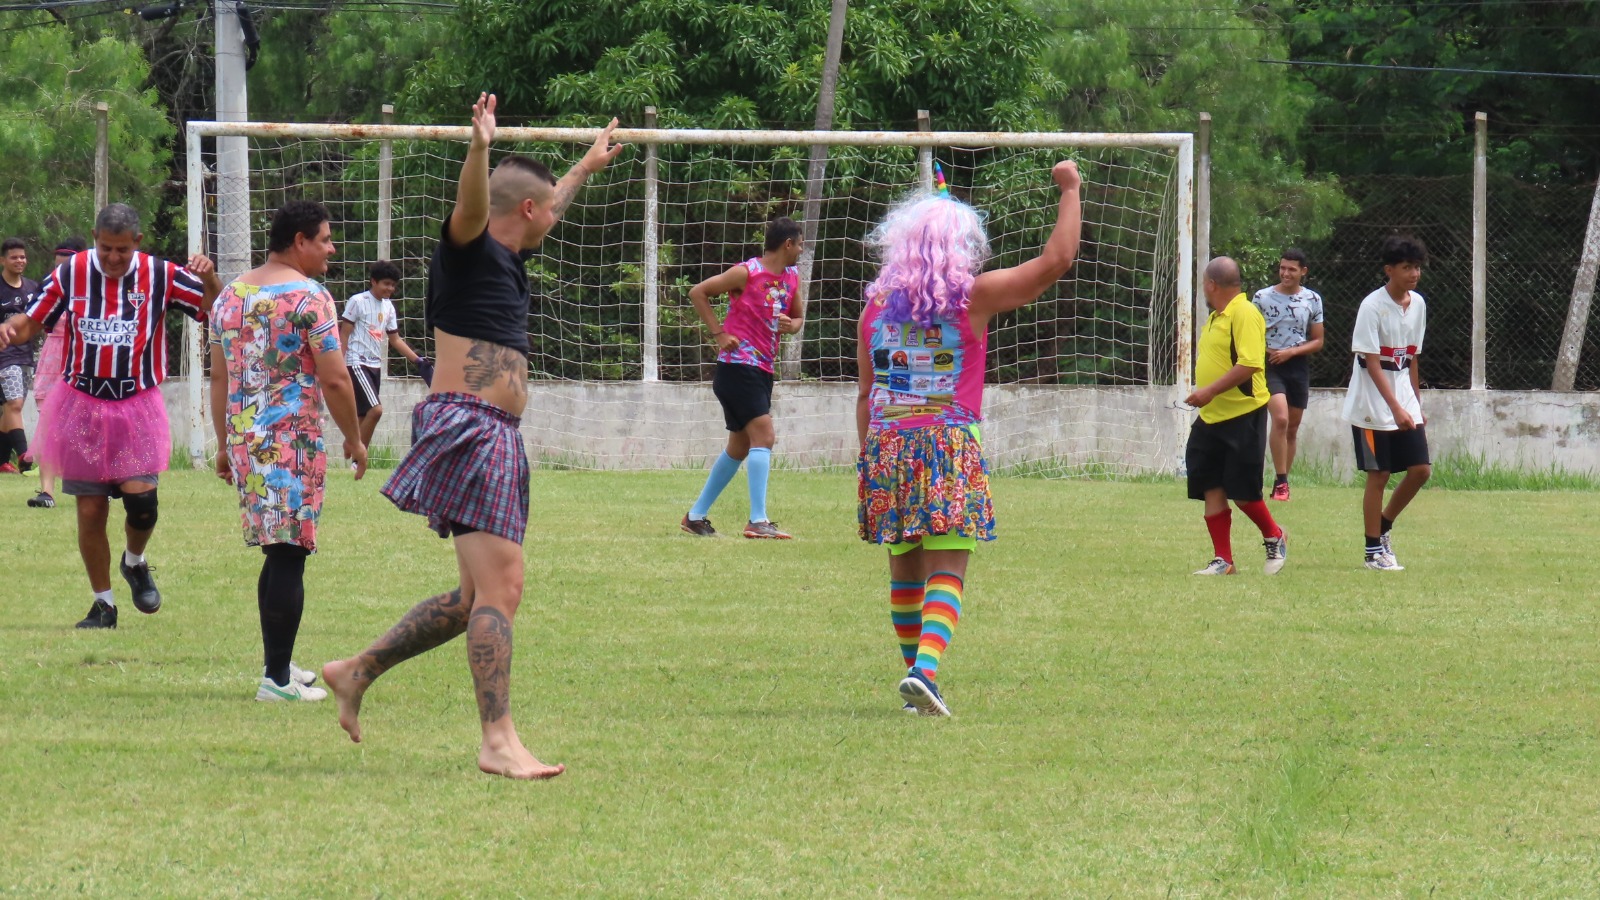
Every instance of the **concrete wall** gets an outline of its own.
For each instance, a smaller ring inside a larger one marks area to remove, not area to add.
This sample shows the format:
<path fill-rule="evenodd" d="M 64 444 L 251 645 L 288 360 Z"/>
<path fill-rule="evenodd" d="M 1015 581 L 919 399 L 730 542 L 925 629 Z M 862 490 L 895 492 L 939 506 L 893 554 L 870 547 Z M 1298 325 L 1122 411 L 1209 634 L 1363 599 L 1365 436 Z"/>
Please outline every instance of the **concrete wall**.
<path fill-rule="evenodd" d="M 702 467 L 724 442 L 721 412 L 708 385 L 621 383 L 533 383 L 523 421 L 531 457 L 546 463 L 617 468 Z M 986 389 L 985 447 L 993 463 L 1003 468 L 1041 458 L 1121 470 L 1175 470 L 1192 415 L 1181 409 L 1172 388 L 1115 387 L 1081 388 L 1007 385 Z M 1458 452 L 1527 471 L 1559 466 L 1570 471 L 1600 473 L 1600 395 L 1583 393 L 1424 391 L 1423 404 L 1435 457 Z M 773 408 L 779 431 L 778 457 L 783 465 L 850 464 L 856 455 L 854 384 L 791 382 L 778 385 Z M 1343 389 L 1313 389 L 1300 434 L 1300 458 L 1330 464 L 1337 473 L 1353 471 L 1350 432 L 1340 418 Z M 394 377 L 383 384 L 386 413 L 373 444 L 401 449 L 409 444 L 409 409 L 424 395 L 420 380 Z M 163 385 L 177 447 L 187 443 L 185 379 L 172 378 Z M 31 400 L 24 411 L 28 428 L 33 428 L 35 413 Z"/>

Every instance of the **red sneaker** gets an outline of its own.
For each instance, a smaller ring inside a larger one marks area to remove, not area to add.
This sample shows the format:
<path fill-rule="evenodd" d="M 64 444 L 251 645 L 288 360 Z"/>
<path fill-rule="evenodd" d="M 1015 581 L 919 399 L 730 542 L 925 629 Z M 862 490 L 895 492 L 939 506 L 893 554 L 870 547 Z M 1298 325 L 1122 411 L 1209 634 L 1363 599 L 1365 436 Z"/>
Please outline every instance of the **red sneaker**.
<path fill-rule="evenodd" d="M 1290 487 L 1288 482 L 1275 484 L 1270 495 L 1270 499 L 1276 501 L 1282 501 L 1286 502 L 1290 500 Z"/>
<path fill-rule="evenodd" d="M 20 474 L 19 470 L 14 465 L 8 461 L 0 465 L 0 474 Z"/>

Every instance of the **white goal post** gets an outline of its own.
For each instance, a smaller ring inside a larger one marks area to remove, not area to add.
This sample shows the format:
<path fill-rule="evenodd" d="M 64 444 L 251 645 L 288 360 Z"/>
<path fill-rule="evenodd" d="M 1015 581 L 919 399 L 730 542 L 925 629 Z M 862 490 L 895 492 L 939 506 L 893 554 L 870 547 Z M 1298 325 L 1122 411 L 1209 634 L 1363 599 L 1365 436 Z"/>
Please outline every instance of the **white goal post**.
<path fill-rule="evenodd" d="M 890 203 L 932 185 L 935 160 L 945 169 L 953 193 L 986 213 L 996 265 L 1015 265 L 1042 245 L 1055 218 L 1054 159 L 1077 158 L 1084 177 L 1084 237 L 1078 265 L 1038 302 L 993 324 L 983 437 L 996 470 L 1056 475 L 1170 471 L 1181 449 L 1183 414 L 1176 409 L 1190 382 L 1194 279 L 1193 135 L 1185 133 L 1060 133 L 719 130 L 618 128 L 613 138 L 634 148 L 590 181 L 531 262 L 529 407 L 523 429 L 534 464 L 581 468 L 661 468 L 702 465 L 721 446 L 722 418 L 709 386 L 711 353 L 686 298 L 686 287 L 760 252 L 761 225 L 775 214 L 802 218 L 807 148 L 823 144 L 830 157 L 816 239 L 801 262 L 808 315 L 803 340 L 788 337 L 774 401 L 779 463 L 800 469 L 849 465 L 854 457 L 854 325 L 863 287 L 875 270 L 862 241 Z M 427 259 L 452 200 L 470 126 L 191 122 L 187 125 L 189 250 L 213 254 L 225 279 L 264 259 L 267 216 L 286 199 L 319 199 L 331 208 L 338 253 L 325 281 L 339 305 L 366 286 L 366 265 L 383 258 L 400 264 L 402 336 L 426 356 L 432 346 L 420 320 Z M 501 127 L 493 151 L 528 153 L 560 173 L 599 135 L 596 128 Z M 416 379 L 398 378 L 385 386 L 385 418 L 374 444 L 401 447 L 409 440 L 409 408 L 422 394 Z M 181 444 L 199 461 L 211 450 L 202 377 L 189 377 Z M 205 368 L 202 329 L 185 324 L 185 375 L 198 376 Z"/>

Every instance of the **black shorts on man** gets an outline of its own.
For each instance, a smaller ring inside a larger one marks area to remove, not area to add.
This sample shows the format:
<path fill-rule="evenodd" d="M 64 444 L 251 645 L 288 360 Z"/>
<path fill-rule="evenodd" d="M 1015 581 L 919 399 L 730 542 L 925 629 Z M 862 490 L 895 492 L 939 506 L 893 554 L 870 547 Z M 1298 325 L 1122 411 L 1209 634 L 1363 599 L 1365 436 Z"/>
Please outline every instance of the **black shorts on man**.
<path fill-rule="evenodd" d="M 364 418 L 372 408 L 381 404 L 380 394 L 381 390 L 382 371 L 381 367 L 357 366 L 347 366 L 354 389 L 358 418 Z"/>
<path fill-rule="evenodd" d="M 1207 423 L 1198 417 L 1193 423 L 1185 451 L 1189 499 L 1204 500 L 1206 491 L 1221 487 L 1228 499 L 1239 502 L 1260 501 L 1263 497 L 1263 477 L 1267 432 L 1267 407 L 1260 407 L 1252 412 L 1215 423 Z"/>
<path fill-rule="evenodd" d="M 1303 357 L 1295 357 L 1282 364 L 1275 365 L 1270 363 L 1265 368 L 1266 383 L 1270 395 L 1284 394 L 1290 407 L 1301 409 L 1307 408 L 1309 399 L 1309 362 Z"/>
<path fill-rule="evenodd" d="M 1368 472 L 1402 472 L 1414 466 L 1430 464 L 1429 451 L 1424 426 L 1419 424 L 1412 430 L 1380 431 L 1352 426 L 1357 469 Z"/>
<path fill-rule="evenodd" d="M 713 380 L 713 392 L 723 407 L 726 429 L 731 432 L 741 431 L 753 420 L 770 413 L 774 379 L 773 374 L 753 366 L 718 361 Z"/>

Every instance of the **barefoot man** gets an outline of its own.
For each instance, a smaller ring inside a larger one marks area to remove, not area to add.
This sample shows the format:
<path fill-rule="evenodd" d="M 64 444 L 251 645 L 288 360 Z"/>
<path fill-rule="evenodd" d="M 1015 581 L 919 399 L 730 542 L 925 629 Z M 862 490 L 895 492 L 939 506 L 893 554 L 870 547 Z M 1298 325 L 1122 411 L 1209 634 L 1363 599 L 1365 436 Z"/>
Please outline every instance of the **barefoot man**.
<path fill-rule="evenodd" d="M 437 359 L 431 394 L 413 410 L 412 447 L 382 491 L 399 509 L 427 516 L 431 529 L 454 540 L 460 585 L 414 606 L 395 626 L 359 655 L 325 664 L 322 675 L 337 699 L 340 723 L 354 741 L 361 741 L 358 715 L 363 696 L 375 679 L 396 665 L 465 633 L 482 728 L 479 769 L 522 780 L 561 775 L 565 766 L 544 764 L 524 747 L 511 720 L 509 697 L 513 622 L 524 588 L 523 542 L 529 507 L 529 468 L 519 427 L 526 402 L 529 284 L 523 257 L 543 240 L 588 177 L 604 168 L 622 149 L 610 141 L 614 119 L 580 161 L 559 182 L 540 162 L 508 155 L 490 172 L 488 156 L 496 125 L 496 97 L 483 93 L 473 107 L 471 141 L 459 182 L 456 205 L 446 221 L 430 266 L 425 323 L 435 336 Z"/>

